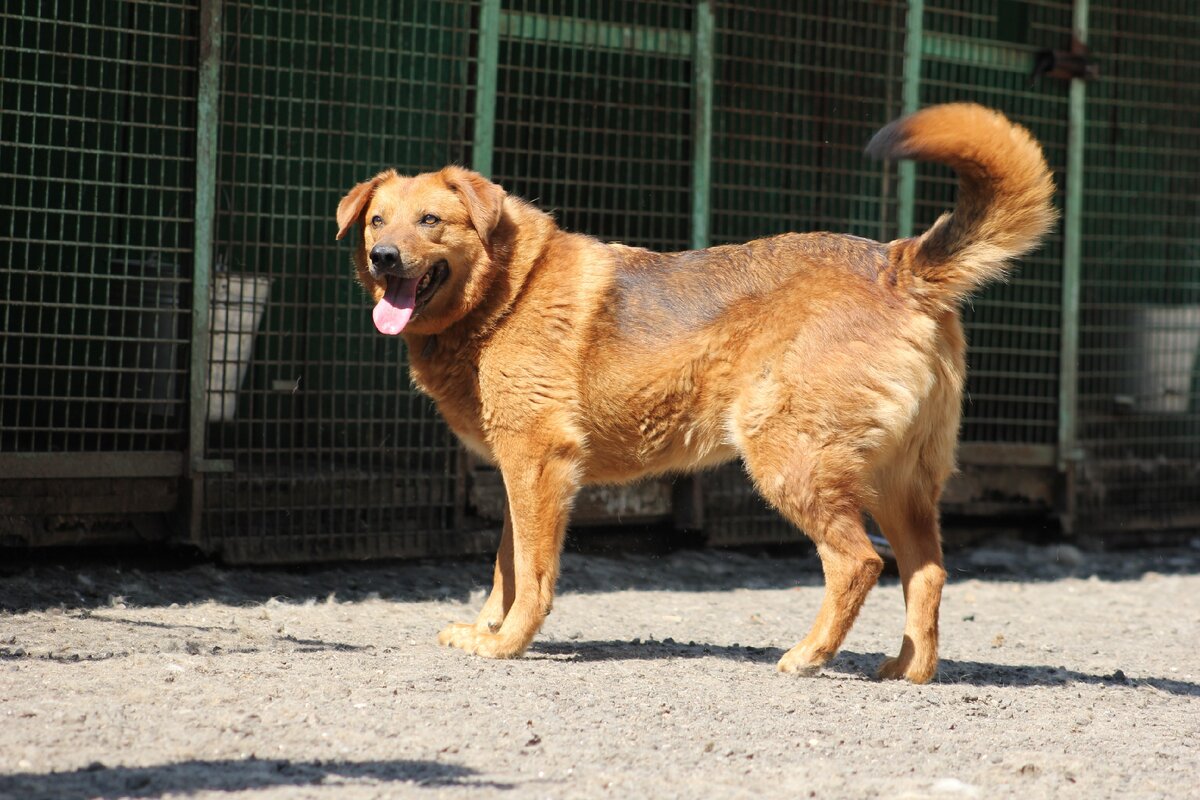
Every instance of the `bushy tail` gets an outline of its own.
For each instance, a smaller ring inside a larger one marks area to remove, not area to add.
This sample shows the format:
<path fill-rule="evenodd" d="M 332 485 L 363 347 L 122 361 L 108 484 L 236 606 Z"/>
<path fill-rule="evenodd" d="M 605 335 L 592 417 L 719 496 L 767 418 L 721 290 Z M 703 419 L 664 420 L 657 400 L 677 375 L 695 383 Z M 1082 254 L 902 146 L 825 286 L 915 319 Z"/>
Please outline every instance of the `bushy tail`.
<path fill-rule="evenodd" d="M 1027 130 L 999 113 L 975 104 L 950 104 L 931 107 L 892 122 L 874 135 L 866 150 L 873 157 L 941 162 L 952 167 L 959 176 L 959 195 L 953 212 L 942 215 L 926 233 L 900 243 L 899 265 L 923 280 L 925 290 L 941 301 L 957 302 L 986 283 L 1004 277 L 1008 261 L 1033 250 L 1053 225 L 1058 215 L 1051 202 L 1055 187 L 1040 146 Z"/>

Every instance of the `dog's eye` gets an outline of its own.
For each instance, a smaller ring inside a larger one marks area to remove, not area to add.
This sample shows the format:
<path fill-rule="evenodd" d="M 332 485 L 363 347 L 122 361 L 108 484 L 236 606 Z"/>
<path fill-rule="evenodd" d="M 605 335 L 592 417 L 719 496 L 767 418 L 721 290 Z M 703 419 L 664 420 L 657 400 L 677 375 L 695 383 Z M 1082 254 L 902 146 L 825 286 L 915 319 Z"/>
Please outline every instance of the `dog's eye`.
<path fill-rule="evenodd" d="M 429 226 L 435 225 L 441 222 L 440 218 L 433 214 L 425 214 L 421 219 L 421 224 Z"/>
<path fill-rule="evenodd" d="M 381 216 L 376 215 L 371 218 L 371 226 L 378 228 L 383 224 L 383 220 Z"/>

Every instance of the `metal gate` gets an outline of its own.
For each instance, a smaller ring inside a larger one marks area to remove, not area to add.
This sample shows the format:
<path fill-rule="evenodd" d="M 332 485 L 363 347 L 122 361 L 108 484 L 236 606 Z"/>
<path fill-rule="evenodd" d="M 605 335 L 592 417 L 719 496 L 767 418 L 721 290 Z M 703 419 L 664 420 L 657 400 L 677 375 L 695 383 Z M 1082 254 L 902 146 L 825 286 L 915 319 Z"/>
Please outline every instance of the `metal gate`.
<path fill-rule="evenodd" d="M 131 519 L 148 535 L 164 534 L 158 514 L 178 507 L 187 425 L 186 391 L 192 273 L 197 18 L 192 3 L 77 3 L 50 15 L 40 2 L 14 2 L 0 14 L 2 124 L 0 132 L 0 436 L 0 540 L 47 543 L 104 540 L 113 526 Z"/>
<path fill-rule="evenodd" d="M 209 342 L 206 400 L 199 404 L 204 445 L 197 515 L 202 547 L 236 561 L 295 560 L 464 552 L 485 543 L 465 530 L 458 447 L 429 402 L 410 386 L 402 341 L 378 336 L 370 322 L 362 292 L 352 279 L 348 250 L 335 242 L 332 212 L 344 191 L 387 164 L 409 173 L 466 159 L 474 26 L 468 3 L 413 3 L 382 6 L 273 3 L 227 0 L 221 11 L 220 79 Z"/>
<path fill-rule="evenodd" d="M 1080 530 L 1096 532 L 1119 530 L 1142 531 L 1200 527 L 1200 376 L 1196 350 L 1200 345 L 1200 109 L 1200 17 L 1194 3 L 1178 0 L 1130 5 L 1113 0 L 1094 0 L 1091 6 L 1089 44 L 1104 66 L 1099 78 L 1087 85 L 1086 138 L 1082 168 L 1082 227 L 1077 481 L 1073 497 Z"/>

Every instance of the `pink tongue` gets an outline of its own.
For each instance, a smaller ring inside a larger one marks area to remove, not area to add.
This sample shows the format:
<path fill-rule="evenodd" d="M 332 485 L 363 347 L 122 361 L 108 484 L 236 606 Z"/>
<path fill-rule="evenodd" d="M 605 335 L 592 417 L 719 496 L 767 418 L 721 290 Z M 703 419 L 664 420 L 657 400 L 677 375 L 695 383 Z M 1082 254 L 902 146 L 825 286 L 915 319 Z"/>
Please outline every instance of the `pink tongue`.
<path fill-rule="evenodd" d="M 385 295 L 377 304 L 373 311 L 373 320 L 379 332 L 389 335 L 396 335 L 402 332 L 414 311 L 417 279 L 401 279 L 394 277 L 388 277 Z"/>

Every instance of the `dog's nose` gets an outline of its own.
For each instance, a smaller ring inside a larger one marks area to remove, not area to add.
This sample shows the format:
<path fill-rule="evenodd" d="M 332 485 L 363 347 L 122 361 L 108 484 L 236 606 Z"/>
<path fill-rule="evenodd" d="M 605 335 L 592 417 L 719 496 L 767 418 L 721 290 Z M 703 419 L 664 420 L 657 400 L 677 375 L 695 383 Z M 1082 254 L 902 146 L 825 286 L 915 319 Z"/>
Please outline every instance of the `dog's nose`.
<path fill-rule="evenodd" d="M 369 257 L 376 273 L 381 273 L 390 272 L 396 269 L 400 263 L 400 255 L 397 247 L 393 245 L 377 244 L 370 250 Z"/>

